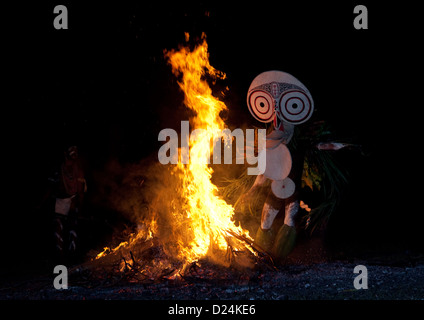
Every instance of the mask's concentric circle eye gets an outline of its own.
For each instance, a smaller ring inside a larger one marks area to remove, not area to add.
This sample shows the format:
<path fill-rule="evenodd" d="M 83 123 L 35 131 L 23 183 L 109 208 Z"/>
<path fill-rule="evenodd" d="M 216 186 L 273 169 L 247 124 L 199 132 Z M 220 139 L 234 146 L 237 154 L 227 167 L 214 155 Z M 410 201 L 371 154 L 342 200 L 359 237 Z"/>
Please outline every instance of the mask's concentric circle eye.
<path fill-rule="evenodd" d="M 278 106 L 280 113 L 279 111 L 278 115 L 282 121 L 284 121 L 295 124 L 300 124 L 307 121 L 311 117 L 313 109 L 313 105 L 311 100 L 309 96 L 303 91 L 295 89 L 284 92 L 280 98 Z"/>
<path fill-rule="evenodd" d="M 261 122 L 266 123 L 273 121 L 275 111 L 274 108 L 274 100 L 268 92 L 260 90 L 256 90 L 249 93 L 247 101 L 248 107 L 250 112 L 254 117 L 256 119 Z"/>

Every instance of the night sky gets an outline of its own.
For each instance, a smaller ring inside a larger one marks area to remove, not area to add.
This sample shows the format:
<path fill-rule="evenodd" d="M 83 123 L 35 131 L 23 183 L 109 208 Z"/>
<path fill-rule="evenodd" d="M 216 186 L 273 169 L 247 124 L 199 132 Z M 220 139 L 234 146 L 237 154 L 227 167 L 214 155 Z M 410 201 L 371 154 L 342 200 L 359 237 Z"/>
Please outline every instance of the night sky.
<path fill-rule="evenodd" d="M 292 74 L 305 84 L 314 98 L 317 118 L 328 121 L 340 137 L 363 146 L 367 156 L 354 152 L 341 155 L 351 173 L 351 183 L 340 212 L 335 219 L 335 237 L 349 242 L 396 244 L 398 237 L 406 249 L 422 240 L 422 211 L 412 182 L 418 177 L 420 165 L 412 138 L 417 136 L 419 117 L 415 116 L 417 104 L 408 92 L 417 86 L 409 77 L 417 72 L 414 60 L 418 55 L 412 22 L 401 25 L 393 17 L 405 17 L 403 8 L 377 5 L 362 1 L 369 10 L 369 30 L 354 30 L 353 23 L 355 2 L 300 4 L 289 1 L 244 3 L 239 7 L 223 2 L 198 2 L 189 6 L 176 1 L 169 4 L 157 1 L 134 4 L 77 4 L 65 1 L 69 16 L 69 30 L 55 30 L 53 26 L 53 7 L 59 3 L 21 5 L 4 11 L 11 21 L 7 30 L 7 57 L 3 62 L 8 70 L 7 93 L 12 97 L 3 105 L 2 130 L 4 168 L 8 189 L 3 203 L 2 245 L 16 239 L 9 249 L 16 257 L 24 244 L 37 245 L 37 228 L 45 232 L 35 207 L 49 171 L 60 158 L 63 147 L 69 143 L 76 143 L 90 170 L 99 170 L 112 159 L 124 163 L 135 163 L 157 151 L 160 145 L 157 140 L 158 132 L 167 127 L 178 129 L 179 121 L 188 119 L 181 93 L 163 54 L 164 50 L 176 49 L 185 42 L 184 31 L 190 34 L 188 45 L 193 47 L 204 31 L 207 37 L 211 65 L 226 73 L 227 79 L 218 81 L 213 88 L 215 93 L 228 86 L 229 90 L 223 98 L 229 108 L 228 124 L 234 128 L 241 124 L 260 125 L 250 115 L 246 106 L 246 94 L 250 83 L 257 74 L 269 70 L 281 70 Z M 97 182 L 88 180 L 94 187 Z"/>

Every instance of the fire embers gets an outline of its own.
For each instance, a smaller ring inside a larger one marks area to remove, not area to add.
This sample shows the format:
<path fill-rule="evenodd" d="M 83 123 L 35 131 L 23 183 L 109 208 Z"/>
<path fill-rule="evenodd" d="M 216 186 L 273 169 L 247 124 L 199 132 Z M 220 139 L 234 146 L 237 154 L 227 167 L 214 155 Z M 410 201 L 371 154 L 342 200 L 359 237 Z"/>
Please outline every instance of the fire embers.
<path fill-rule="evenodd" d="M 228 247 L 223 258 L 219 249 L 211 248 L 208 256 L 193 262 L 182 261 L 170 256 L 158 237 L 136 237 L 129 241 L 122 243 L 113 249 L 109 249 L 102 251 L 101 258 L 95 259 L 85 265 L 85 272 L 89 274 L 91 281 L 101 281 L 103 285 L 114 285 L 121 282 L 149 283 L 157 283 L 165 281 L 189 281 L 199 279 L 212 279 L 217 280 L 226 278 L 221 271 L 225 269 L 229 272 L 240 271 L 252 272 L 259 269 L 269 270 L 274 268 L 271 258 L 267 254 L 260 251 L 252 245 L 251 250 L 237 250 L 231 245 L 238 241 L 246 242 L 248 239 L 236 234 L 227 234 Z M 219 255 L 219 265 L 214 259 L 214 254 Z"/>
<path fill-rule="evenodd" d="M 131 246 L 125 241 L 113 249 L 105 248 L 100 258 L 93 260 L 86 265 L 90 270 L 95 271 L 98 278 L 103 280 L 108 283 L 113 284 L 122 280 L 129 282 L 152 282 L 160 280 L 169 275 L 174 271 L 178 270 L 180 263 L 169 258 L 163 249 L 157 238 L 153 238 L 145 239 L 139 238 L 132 241 Z"/>

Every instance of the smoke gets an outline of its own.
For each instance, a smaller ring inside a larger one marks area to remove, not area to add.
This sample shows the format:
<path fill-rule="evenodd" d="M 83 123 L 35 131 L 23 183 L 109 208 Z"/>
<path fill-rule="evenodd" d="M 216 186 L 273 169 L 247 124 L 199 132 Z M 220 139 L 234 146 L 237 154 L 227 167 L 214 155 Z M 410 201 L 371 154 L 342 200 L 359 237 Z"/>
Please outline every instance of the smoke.
<path fill-rule="evenodd" d="M 160 203 L 172 198 L 172 194 L 168 192 L 172 187 L 174 178 L 170 173 L 169 166 L 161 165 L 157 160 L 157 154 L 153 154 L 137 163 L 123 164 L 117 159 L 112 159 L 106 163 L 103 169 L 94 173 L 94 178 L 98 186 L 98 191 L 96 196 L 93 201 L 100 206 L 116 211 L 126 219 L 134 223 L 140 223 L 153 218 L 151 210 Z"/>

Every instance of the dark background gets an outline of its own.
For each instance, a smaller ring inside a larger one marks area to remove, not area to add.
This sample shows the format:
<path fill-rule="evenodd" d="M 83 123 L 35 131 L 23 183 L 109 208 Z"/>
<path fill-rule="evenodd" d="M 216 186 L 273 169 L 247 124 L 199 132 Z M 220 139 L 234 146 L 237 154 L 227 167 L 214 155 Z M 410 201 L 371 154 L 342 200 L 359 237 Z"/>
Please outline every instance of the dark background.
<path fill-rule="evenodd" d="M 66 1 L 61 3 L 23 4 L 2 10 L 7 19 L 4 66 L 7 70 L 2 122 L 4 186 L 2 205 L 1 239 L 4 250 L 2 267 L 22 267 L 44 255 L 49 222 L 44 213 L 36 208 L 50 171 L 61 158 L 63 146 L 69 143 L 77 144 L 86 164 L 89 188 L 88 199 L 95 196 L 98 183 L 90 172 L 99 171 L 113 158 L 123 164 L 136 162 L 158 151 L 160 144 L 157 140 L 158 132 L 167 127 L 178 129 L 179 121 L 187 118 L 176 80 L 164 58 L 162 51 L 174 49 L 185 43 L 184 32 L 190 32 L 189 45 L 194 46 L 202 33 L 206 32 L 212 66 L 226 73 L 227 79 L 218 81 L 214 89 L 217 93 L 228 85 L 229 90 L 223 99 L 229 108 L 228 125 L 235 127 L 244 123 L 259 125 L 250 115 L 245 104 L 246 91 L 254 77 L 261 72 L 274 69 L 291 73 L 306 85 L 314 98 L 317 118 L 328 120 L 340 137 L 362 145 L 367 154 L 341 151 L 341 157 L 350 173 L 350 184 L 339 210 L 332 219 L 329 233 L 332 242 L 360 250 L 422 250 L 422 212 L 419 194 L 421 187 L 419 145 L 414 139 L 420 135 L 420 101 L 413 97 L 421 83 L 413 78 L 419 74 L 416 21 L 411 16 L 414 9 L 406 5 L 377 4 L 366 1 L 303 3 L 289 1 L 241 3 L 239 7 L 228 2 L 165 3 L 157 1 L 132 4 L 77 3 Z M 369 15 L 369 30 L 353 29 L 353 8 L 358 4 L 366 4 Z M 67 5 L 69 17 L 69 30 L 55 30 L 53 8 L 58 4 Z M 91 208 L 99 215 L 108 214 L 107 209 Z M 102 246 L 102 237 L 93 246 Z"/>

